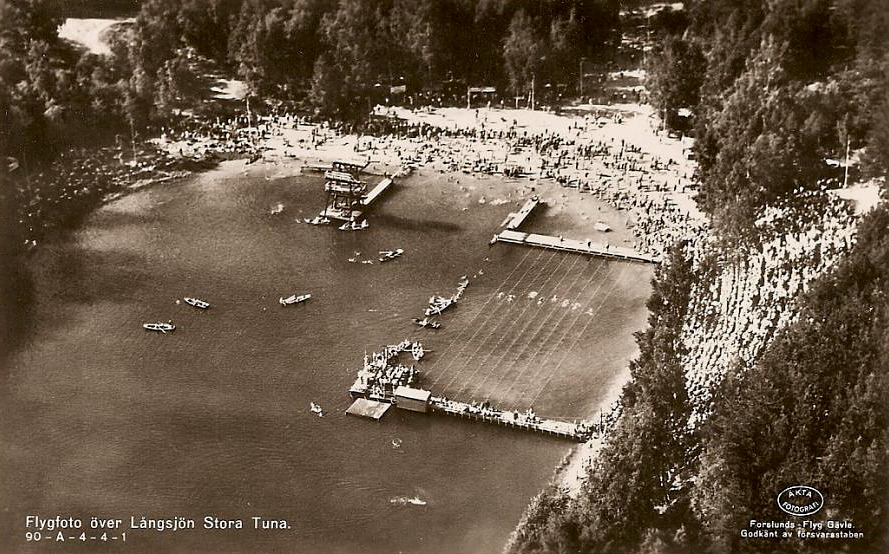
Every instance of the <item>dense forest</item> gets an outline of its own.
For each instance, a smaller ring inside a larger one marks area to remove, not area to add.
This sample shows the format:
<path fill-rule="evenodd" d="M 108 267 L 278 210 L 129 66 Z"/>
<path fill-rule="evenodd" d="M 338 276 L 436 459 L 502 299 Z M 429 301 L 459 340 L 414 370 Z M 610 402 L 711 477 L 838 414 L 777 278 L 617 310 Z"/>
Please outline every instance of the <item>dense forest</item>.
<path fill-rule="evenodd" d="M 844 160 L 848 146 L 864 177 L 884 175 L 889 171 L 889 90 L 889 3 L 885 0 L 782 0 L 777 2 L 730 0 L 717 2 L 686 2 L 687 10 L 678 12 L 664 11 L 651 18 L 650 27 L 659 40 L 648 67 L 653 103 L 676 123 L 675 115 L 680 108 L 691 109 L 695 115 L 696 152 L 702 186 L 698 202 L 725 235 L 748 232 L 758 209 L 799 189 L 836 185 L 843 172 L 825 160 Z"/>
<path fill-rule="evenodd" d="M 621 394 L 622 415 L 588 474 L 583 491 L 573 499 L 554 486 L 534 499 L 508 548 L 508 552 L 884 552 L 888 550 L 889 476 L 889 297 L 889 215 L 884 204 L 861 219 L 856 247 L 844 261 L 814 283 L 798 304 L 796 321 L 778 333 L 751 368 L 739 362 L 714 391 L 709 419 L 692 426 L 681 364 L 684 347 L 680 338 L 691 282 L 705 277 L 678 248 L 654 279 L 649 330 L 637 336 L 641 354 L 631 366 L 632 379 Z M 688 124 L 676 116 L 682 107 L 693 113 L 700 182 L 699 207 L 710 215 L 716 237 L 727 254 L 740 244 L 768 240 L 756 222 L 767 206 L 792 203 L 801 191 L 837 187 L 845 177 L 842 166 L 848 151 L 852 181 L 876 178 L 887 198 L 889 87 L 889 4 L 883 0 L 780 0 L 774 1 L 688 2 L 684 11 L 663 10 L 647 22 L 657 43 L 647 63 L 652 100 L 676 127 Z M 753 520 L 786 520 L 774 503 L 778 491 L 805 482 L 823 491 L 830 507 L 817 518 L 853 521 L 861 540 L 744 540 L 740 533 Z M 780 227 L 769 226 L 767 233 L 780 233 Z"/>
<path fill-rule="evenodd" d="M 365 118 L 369 102 L 384 99 L 394 89 L 401 95 L 447 98 L 464 94 L 468 85 L 498 85 L 503 94 L 527 95 L 533 80 L 546 90 L 575 92 L 581 58 L 605 60 L 620 40 L 617 0 L 339 0 L 143 0 L 132 25 L 121 27 L 111 46 L 111 57 L 82 53 L 58 38 L 56 31 L 64 16 L 89 9 L 90 1 L 69 4 L 51 0 L 1 0 L 0 11 L 0 107 L 7 116 L 0 134 L 0 154 L 37 161 L 57 146 L 88 133 L 101 134 L 96 124 L 126 132 L 164 123 L 198 102 L 195 86 L 196 60 L 202 60 L 248 82 L 250 94 L 260 101 L 296 101 L 322 115 L 352 120 Z M 103 7 L 113 12 L 134 3 L 121 1 Z"/>

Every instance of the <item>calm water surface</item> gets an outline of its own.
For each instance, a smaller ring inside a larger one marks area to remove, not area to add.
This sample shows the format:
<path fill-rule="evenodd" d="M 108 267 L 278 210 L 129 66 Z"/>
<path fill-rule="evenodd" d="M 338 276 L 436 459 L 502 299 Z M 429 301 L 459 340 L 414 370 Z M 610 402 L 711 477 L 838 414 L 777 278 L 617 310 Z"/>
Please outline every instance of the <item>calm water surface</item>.
<path fill-rule="evenodd" d="M 538 413 L 573 418 L 592 412 L 635 350 L 630 332 L 643 327 L 651 268 L 502 245 L 487 247 L 492 232 L 515 205 L 473 205 L 465 211 L 454 199 L 423 186 L 422 175 L 403 183 L 387 197 L 364 233 L 347 233 L 294 221 L 315 215 L 323 204 L 320 178 L 278 176 L 260 168 L 244 174 L 235 163 L 189 180 L 143 189 L 99 209 L 70 242 L 46 247 L 33 261 L 38 298 L 30 339 L 3 369 L 0 448 L 2 454 L 0 552 L 351 552 L 498 553 L 530 497 L 541 489 L 571 444 L 560 440 L 447 418 L 392 410 L 380 423 L 345 416 L 348 392 L 364 352 L 410 337 L 420 339 L 435 351 L 418 364 L 425 385 L 442 394 L 523 408 L 532 402 Z M 172 517 L 242 519 L 245 530 L 130 531 L 126 544 L 25 543 L 27 514 L 43 516 Z M 439 332 L 418 329 L 411 323 L 432 293 L 451 294 L 464 273 L 472 279 L 463 301 L 443 316 Z M 398 246 L 407 253 L 393 263 L 366 265 L 346 261 L 358 251 L 361 260 Z M 252 530 L 251 516 L 288 520 L 291 530 Z M 165 336 L 142 331 L 142 322 L 170 320 L 177 324 L 177 332 Z M 278 296 L 311 291 L 311 302 L 282 309 Z M 213 303 L 205 312 L 175 302 L 183 296 L 197 296 Z M 322 419 L 309 412 L 313 400 L 326 410 Z M 278 216 L 269 212 L 278 201 L 286 207 Z M 425 506 L 403 502 L 418 497 Z"/>

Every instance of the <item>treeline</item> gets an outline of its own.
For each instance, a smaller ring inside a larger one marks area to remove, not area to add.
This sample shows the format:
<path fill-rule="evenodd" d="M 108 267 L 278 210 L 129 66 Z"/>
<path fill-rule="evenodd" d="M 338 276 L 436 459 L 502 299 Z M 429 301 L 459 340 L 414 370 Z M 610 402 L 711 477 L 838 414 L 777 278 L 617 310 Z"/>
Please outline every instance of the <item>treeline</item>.
<path fill-rule="evenodd" d="M 518 95 L 527 95 L 533 78 L 541 86 L 577 83 L 579 58 L 602 56 L 618 41 L 619 3 L 615 0 L 267 0 L 145 0 L 135 26 L 136 43 L 144 46 L 130 53 L 130 62 L 141 80 L 137 85 L 146 106 L 150 105 L 151 80 L 187 46 L 222 65 L 233 68 L 255 94 L 294 99 L 308 98 L 322 113 L 351 119 L 366 113 L 368 101 L 381 91 L 387 96 L 391 87 L 405 86 L 409 94 L 424 91 L 448 93 L 448 83 L 465 95 L 465 85 L 496 85 Z"/>
<path fill-rule="evenodd" d="M 248 82 L 250 94 L 259 99 L 295 101 L 326 116 L 352 121 L 367 116 L 369 104 L 393 94 L 445 98 L 464 95 L 469 85 L 494 85 L 503 96 L 527 96 L 534 81 L 538 90 L 574 92 L 581 58 L 604 60 L 619 42 L 618 0 L 143 0 L 132 25 L 120 30 L 112 40 L 110 57 L 87 54 L 58 39 L 57 28 L 65 16 L 95 8 L 101 16 L 133 5 L 132 1 L 120 0 L 102 7 L 88 0 L 68 4 L 54 0 L 0 0 L 0 106 L 8 116 L 0 132 L 0 155 L 37 160 L 58 144 L 95 130 L 139 131 L 200 104 L 199 75 L 208 62 L 222 73 L 233 74 Z"/>
<path fill-rule="evenodd" d="M 835 161 L 844 161 L 848 149 L 864 177 L 886 175 L 889 165 L 889 0 L 733 0 L 718 2 L 700 1 L 686 2 L 686 11 L 663 11 L 651 18 L 648 24 L 659 45 L 649 60 L 651 99 L 675 127 L 688 123 L 677 115 L 681 107 L 694 112 L 695 149 L 702 184 L 697 204 L 713 217 L 714 224 L 724 235 L 743 235 L 749 233 L 760 209 L 798 189 L 838 184 L 845 176 Z"/>
<path fill-rule="evenodd" d="M 0 129 L 0 156 L 4 157 L 0 175 L 10 170 L 10 164 L 22 172 L 51 156 L 56 146 L 94 139 L 98 134 L 120 128 L 125 121 L 122 98 L 126 96 L 128 71 L 125 65 L 111 63 L 103 57 L 80 51 L 58 37 L 58 27 L 64 20 L 48 0 L 0 0 L 0 114 L 4 115 Z"/>

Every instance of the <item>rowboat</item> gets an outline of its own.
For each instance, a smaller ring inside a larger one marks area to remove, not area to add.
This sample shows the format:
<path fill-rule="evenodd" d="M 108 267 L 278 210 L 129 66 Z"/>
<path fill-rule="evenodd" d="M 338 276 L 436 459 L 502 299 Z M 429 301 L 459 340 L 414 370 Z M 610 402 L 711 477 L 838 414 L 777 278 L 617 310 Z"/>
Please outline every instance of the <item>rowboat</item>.
<path fill-rule="evenodd" d="M 279 303 L 283 306 L 285 306 L 300 303 L 306 301 L 311 298 L 311 294 L 304 294 L 302 295 L 293 295 L 286 297 L 279 297 Z"/>
<path fill-rule="evenodd" d="M 414 323 L 421 327 L 427 328 L 437 329 L 441 327 L 441 323 L 433 321 L 430 321 L 428 317 L 421 319 L 415 318 L 413 319 Z"/>
<path fill-rule="evenodd" d="M 194 307 L 201 309 L 206 309 L 210 307 L 210 304 L 207 302 L 196 298 L 188 297 L 184 297 L 184 301 L 188 304 Z"/>
<path fill-rule="evenodd" d="M 174 331 L 176 327 L 172 323 L 172 321 L 170 321 L 166 323 L 159 322 L 157 323 L 143 323 L 143 329 L 147 330 L 165 333 Z"/>
<path fill-rule="evenodd" d="M 383 256 L 379 258 L 380 263 L 384 262 L 389 261 L 396 258 L 400 256 L 405 252 L 400 248 L 395 250 L 386 250 L 378 252 Z"/>

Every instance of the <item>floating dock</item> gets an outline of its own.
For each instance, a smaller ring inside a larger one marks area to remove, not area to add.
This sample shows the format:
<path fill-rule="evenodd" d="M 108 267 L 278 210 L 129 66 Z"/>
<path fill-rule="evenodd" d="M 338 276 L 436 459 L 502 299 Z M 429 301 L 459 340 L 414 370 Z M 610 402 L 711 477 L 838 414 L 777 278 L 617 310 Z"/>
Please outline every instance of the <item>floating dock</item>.
<path fill-rule="evenodd" d="M 644 263 L 660 263 L 660 258 L 637 252 L 628 248 L 574 239 L 569 239 L 531 233 L 526 233 L 507 229 L 494 236 L 491 243 L 502 242 L 539 247 L 584 254 Z"/>
<path fill-rule="evenodd" d="M 346 415 L 351 415 L 369 418 L 378 422 L 393 405 L 390 403 L 380 402 L 363 398 L 357 398 L 346 411 Z"/>

